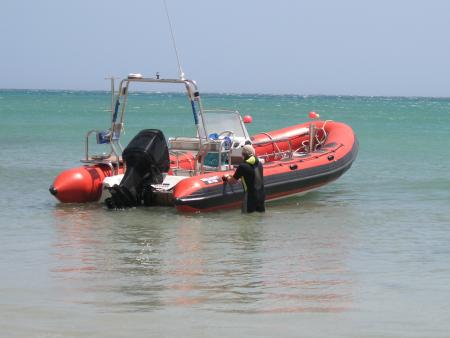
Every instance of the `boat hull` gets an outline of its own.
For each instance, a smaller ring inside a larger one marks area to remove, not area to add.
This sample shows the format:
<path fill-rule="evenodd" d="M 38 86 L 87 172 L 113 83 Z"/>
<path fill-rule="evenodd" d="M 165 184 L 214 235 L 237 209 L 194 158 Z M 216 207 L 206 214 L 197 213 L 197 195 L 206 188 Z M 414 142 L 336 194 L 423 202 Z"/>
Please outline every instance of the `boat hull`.
<path fill-rule="evenodd" d="M 351 167 L 358 150 L 358 144 L 356 143 L 351 152 L 345 157 L 337 161 L 331 160 L 329 164 L 324 165 L 307 169 L 298 169 L 298 160 L 288 161 L 278 169 L 268 173 L 269 169 L 265 167 L 264 181 L 266 197 L 268 201 L 305 193 L 316 189 L 337 179 Z M 200 188 L 194 192 L 187 194 L 177 194 L 175 201 L 176 208 L 180 211 L 185 212 L 211 211 L 220 209 L 233 208 L 240 206 L 242 202 L 244 193 L 242 186 L 238 184 L 232 186 L 228 184 L 220 184 L 217 186 Z M 290 167 L 297 165 L 297 169 L 290 169 Z M 200 187 L 201 183 L 196 182 Z"/>
<path fill-rule="evenodd" d="M 262 134 L 254 138 L 260 142 L 265 137 L 275 139 L 284 139 L 277 144 L 271 143 L 256 148 L 258 156 L 263 156 L 273 160 L 264 164 L 264 183 L 267 200 L 279 199 L 316 189 L 337 179 L 350 168 L 358 153 L 358 142 L 351 128 L 344 124 L 330 121 L 324 128 L 327 135 L 327 141 L 315 151 L 301 156 L 276 160 L 273 150 L 282 151 L 295 144 L 299 147 L 304 140 L 292 131 L 303 130 L 306 125 L 300 125 L 269 133 Z M 242 203 L 244 191 L 240 184 L 234 185 L 223 183 L 216 173 L 197 177 L 190 178 L 181 182 L 174 188 L 175 205 L 178 210 L 184 212 L 210 211 L 220 209 L 238 207 Z M 296 139 L 296 143 L 285 141 L 283 135 L 290 135 Z M 323 125 L 324 121 L 316 122 L 317 126 Z"/>

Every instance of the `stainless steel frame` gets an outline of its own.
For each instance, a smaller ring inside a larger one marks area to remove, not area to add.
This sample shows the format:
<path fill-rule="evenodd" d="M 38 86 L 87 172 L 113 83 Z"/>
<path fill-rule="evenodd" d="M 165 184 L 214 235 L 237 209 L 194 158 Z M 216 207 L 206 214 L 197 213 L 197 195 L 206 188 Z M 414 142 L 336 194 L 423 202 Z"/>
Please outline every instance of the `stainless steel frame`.
<path fill-rule="evenodd" d="M 181 84 L 185 86 L 186 91 L 191 107 L 197 132 L 197 138 L 180 138 L 168 139 L 174 154 L 181 154 L 180 150 L 193 150 L 198 151 L 193 174 L 203 173 L 205 170 L 203 160 L 208 152 L 217 152 L 219 157 L 218 171 L 222 170 L 222 165 L 221 161 L 224 148 L 224 140 L 212 140 L 208 139 L 207 129 L 205 124 L 203 107 L 197 85 L 194 80 L 182 79 L 162 79 L 158 76 L 155 78 L 147 78 L 130 76 L 121 80 L 116 94 L 115 91 L 114 78 L 109 78 L 111 81 L 111 91 L 112 95 L 111 110 L 112 116 L 110 129 L 111 133 L 109 142 L 111 149 L 108 156 L 94 155 L 90 156 L 89 151 L 89 137 L 95 133 L 97 134 L 101 132 L 97 130 L 92 130 L 87 133 L 85 143 L 85 158 L 81 161 L 85 163 L 106 164 L 112 169 L 114 174 L 119 173 L 115 169 L 120 167 L 123 148 L 120 142 L 121 134 L 122 136 L 129 90 L 131 83 Z M 231 148 L 228 152 L 228 169 L 231 169 Z M 246 137 L 249 137 L 241 119 L 241 123 Z M 236 113 L 240 116 L 238 112 L 233 111 L 228 112 Z M 196 164 L 200 158 L 199 166 Z"/>

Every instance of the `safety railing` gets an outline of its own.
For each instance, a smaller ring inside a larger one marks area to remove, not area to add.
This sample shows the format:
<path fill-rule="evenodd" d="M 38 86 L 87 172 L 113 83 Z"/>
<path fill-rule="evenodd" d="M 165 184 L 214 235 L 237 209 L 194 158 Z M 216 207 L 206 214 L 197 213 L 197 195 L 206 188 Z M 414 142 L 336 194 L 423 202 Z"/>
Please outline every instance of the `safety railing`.
<path fill-rule="evenodd" d="M 110 141 L 111 135 L 107 131 L 91 130 L 87 132 L 85 139 L 85 155 L 81 162 L 91 164 L 102 164 L 108 166 L 113 174 L 114 175 L 118 174 L 118 169 L 120 165 L 121 161 L 120 157 L 117 152 L 114 148 Z M 94 133 L 96 137 L 97 144 L 101 144 L 110 145 L 109 153 L 93 154 L 91 155 L 89 152 L 89 139 Z"/>

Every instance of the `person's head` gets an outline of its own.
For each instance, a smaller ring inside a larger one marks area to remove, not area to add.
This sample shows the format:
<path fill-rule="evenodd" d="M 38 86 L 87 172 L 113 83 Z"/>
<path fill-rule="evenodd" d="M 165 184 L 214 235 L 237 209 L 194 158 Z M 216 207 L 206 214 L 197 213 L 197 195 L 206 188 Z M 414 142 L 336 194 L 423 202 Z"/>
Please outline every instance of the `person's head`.
<path fill-rule="evenodd" d="M 255 155 L 255 150 L 252 145 L 244 145 L 242 149 L 242 156 L 245 160 Z"/>

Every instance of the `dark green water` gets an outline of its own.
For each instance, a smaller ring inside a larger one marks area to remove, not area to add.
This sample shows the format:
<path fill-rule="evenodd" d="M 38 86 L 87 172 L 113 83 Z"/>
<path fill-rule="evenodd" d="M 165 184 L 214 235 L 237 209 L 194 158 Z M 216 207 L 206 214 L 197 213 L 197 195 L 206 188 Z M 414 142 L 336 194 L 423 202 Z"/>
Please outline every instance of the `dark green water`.
<path fill-rule="evenodd" d="M 241 215 L 239 210 L 185 216 L 169 208 L 151 208 L 112 212 L 99 205 L 60 205 L 48 192 L 48 187 L 61 170 L 79 165 L 78 160 L 83 157 L 85 133 L 91 129 L 106 129 L 109 125 L 109 95 L 101 92 L 0 91 L 0 137 L 1 151 L 0 174 L 2 207 L 0 211 L 0 335 L 7 337 L 131 337 L 279 337 L 448 337 L 450 318 L 448 307 L 450 300 L 450 99 L 414 98 L 229 95 L 203 95 L 205 108 L 231 108 L 253 116 L 250 133 L 270 130 L 306 121 L 308 111 L 318 111 L 323 118 L 341 121 L 352 126 L 359 140 L 361 150 L 353 167 L 336 182 L 307 195 L 269 203 L 265 215 Z M 183 94 L 141 94 L 130 96 L 126 135 L 128 141 L 139 129 L 160 127 L 167 135 L 190 134 L 193 122 Z"/>

